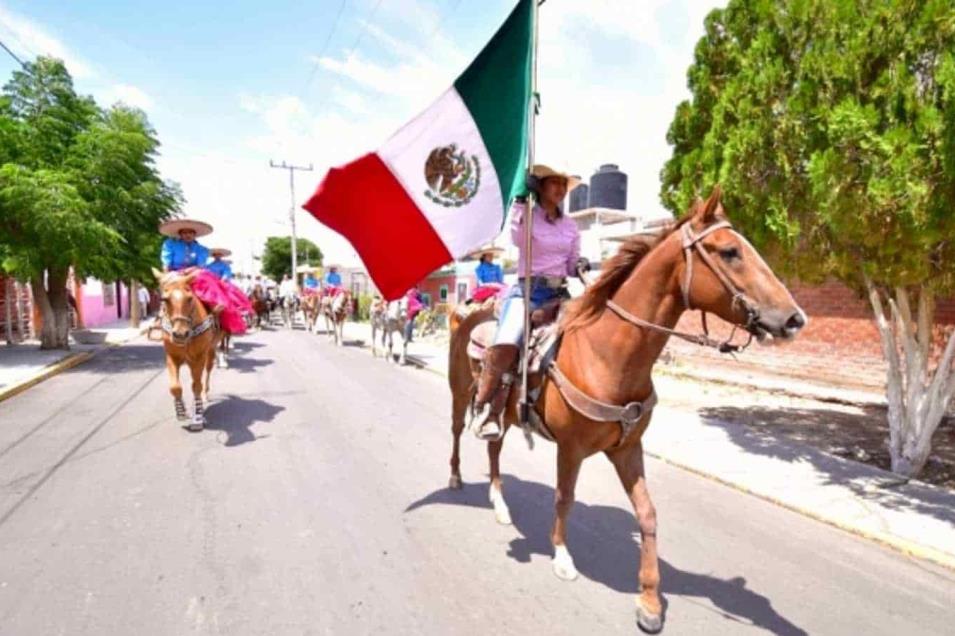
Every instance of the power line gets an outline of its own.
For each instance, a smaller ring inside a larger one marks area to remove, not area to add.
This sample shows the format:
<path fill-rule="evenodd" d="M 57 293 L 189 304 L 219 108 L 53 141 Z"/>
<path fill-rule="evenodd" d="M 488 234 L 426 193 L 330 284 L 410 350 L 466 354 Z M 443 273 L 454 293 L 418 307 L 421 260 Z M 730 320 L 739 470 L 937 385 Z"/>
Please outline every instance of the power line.
<path fill-rule="evenodd" d="M 330 31 L 318 55 L 317 55 L 308 79 L 305 85 L 305 91 L 310 86 L 319 67 L 321 58 L 324 56 L 327 51 L 328 47 L 337 28 L 347 0 L 342 0 Z"/>
<path fill-rule="evenodd" d="M 0 41 L 0 46 L 22 67 L 27 70 L 26 64 L 9 48 L 7 46 L 4 42 Z"/>

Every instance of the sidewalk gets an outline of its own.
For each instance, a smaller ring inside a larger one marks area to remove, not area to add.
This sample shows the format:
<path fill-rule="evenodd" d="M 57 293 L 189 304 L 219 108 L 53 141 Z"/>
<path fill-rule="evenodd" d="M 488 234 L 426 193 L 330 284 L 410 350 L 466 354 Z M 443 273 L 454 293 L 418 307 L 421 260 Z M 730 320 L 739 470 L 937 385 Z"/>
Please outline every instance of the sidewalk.
<path fill-rule="evenodd" d="M 955 570 L 955 492 L 914 481 L 903 483 L 892 473 L 824 453 L 816 448 L 753 430 L 735 422 L 702 417 L 694 411 L 666 407 L 666 391 L 661 391 L 661 405 L 655 410 L 654 419 L 644 438 L 644 448 L 651 456 L 874 541 Z M 412 342 L 408 352 L 409 362 L 443 376 L 447 373 L 447 343 L 425 340 Z M 754 374 L 743 383 L 766 391 L 800 391 L 800 383 L 762 378 Z M 850 401 L 860 399 L 872 404 L 870 394 L 832 388 L 821 395 L 801 393 L 821 400 Z M 681 374 L 723 383 L 735 383 L 736 378 L 709 377 L 662 365 L 656 369 L 668 377 L 668 383 L 678 383 Z M 345 333 L 348 340 L 361 340 L 367 346 L 370 341 L 370 325 L 347 323 Z"/>
<path fill-rule="evenodd" d="M 39 348 L 39 340 L 30 340 L 12 346 L 0 345 L 0 401 L 12 396 L 51 376 L 77 365 L 87 360 L 100 350 L 123 343 L 143 333 L 151 319 L 143 322 L 141 328 L 131 328 L 127 319 L 85 331 L 102 336 L 102 342 L 95 344 L 86 344 L 78 343 L 71 337 L 70 345 L 71 349 L 67 351 L 59 350 L 46 351 Z"/>

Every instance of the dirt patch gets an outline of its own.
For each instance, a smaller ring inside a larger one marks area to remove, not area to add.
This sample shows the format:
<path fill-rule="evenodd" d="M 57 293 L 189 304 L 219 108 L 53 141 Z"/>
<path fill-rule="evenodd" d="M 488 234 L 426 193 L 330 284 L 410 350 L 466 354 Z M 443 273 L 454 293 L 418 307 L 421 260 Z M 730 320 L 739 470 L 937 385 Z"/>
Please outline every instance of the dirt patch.
<path fill-rule="evenodd" d="M 702 417 L 713 422 L 721 420 L 740 423 L 764 436 L 795 441 L 809 445 L 821 451 L 888 470 L 891 464 L 887 448 L 888 430 L 886 408 L 881 406 L 853 406 L 785 396 L 744 387 L 705 382 L 657 374 L 655 381 L 662 404 L 670 407 L 694 410 Z M 955 418 L 949 417 L 942 421 L 933 438 L 932 453 L 918 480 L 955 491 Z"/>

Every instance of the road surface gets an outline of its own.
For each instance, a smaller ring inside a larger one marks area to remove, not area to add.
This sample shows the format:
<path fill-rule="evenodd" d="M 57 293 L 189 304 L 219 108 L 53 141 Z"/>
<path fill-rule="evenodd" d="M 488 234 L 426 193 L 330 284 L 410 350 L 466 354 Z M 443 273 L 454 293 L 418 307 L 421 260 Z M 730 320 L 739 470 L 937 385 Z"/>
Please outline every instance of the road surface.
<path fill-rule="evenodd" d="M 449 398 L 444 380 L 425 371 L 391 365 L 354 346 L 334 348 L 325 337 L 277 329 L 238 339 L 231 369 L 214 372 L 208 429 L 191 435 L 175 422 L 159 345 L 140 341 L 113 349 L 0 405 L 0 635 L 359 634 L 633 634 L 637 557 L 632 513 L 609 463 L 595 456 L 583 468 L 569 528 L 569 544 L 582 578 L 568 584 L 552 575 L 549 562 L 555 452 L 543 441 L 530 453 L 519 435 L 510 436 L 504 452 L 505 492 L 516 525 L 498 526 L 488 505 L 485 448 L 470 436 L 463 440 L 464 491 L 448 492 Z M 955 617 L 955 575 L 660 462 L 648 460 L 650 487 L 658 512 L 667 634 L 951 634 Z"/>

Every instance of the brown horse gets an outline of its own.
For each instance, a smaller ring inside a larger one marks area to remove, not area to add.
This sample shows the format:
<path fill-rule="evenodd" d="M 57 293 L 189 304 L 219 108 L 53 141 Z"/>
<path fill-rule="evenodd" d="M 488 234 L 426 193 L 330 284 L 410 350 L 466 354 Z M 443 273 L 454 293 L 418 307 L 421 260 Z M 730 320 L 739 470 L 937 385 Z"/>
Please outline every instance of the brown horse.
<path fill-rule="evenodd" d="M 556 515 L 551 537 L 555 552 L 552 564 L 557 577 L 572 581 L 578 574 L 566 545 L 566 525 L 581 464 L 586 457 L 602 452 L 611 461 L 634 508 L 641 533 L 639 570 L 638 625 L 652 634 L 663 629 L 655 511 L 647 487 L 641 438 L 650 422 L 655 395 L 650 372 L 671 334 L 690 338 L 702 344 L 720 345 L 705 336 L 691 336 L 672 331 L 684 311 L 692 308 L 712 313 L 758 337 L 792 338 L 806 323 L 805 315 L 782 284 L 751 245 L 726 221 L 718 187 L 706 202 L 697 201 L 686 216 L 658 240 L 632 239 L 607 263 L 601 276 L 578 300 L 572 302 L 559 323 L 562 341 L 533 408 L 557 444 L 558 468 L 555 503 Z M 490 310 L 481 310 L 467 317 L 451 337 L 449 382 L 453 393 L 453 445 L 450 488 L 461 488 L 459 439 L 465 425 L 465 414 L 472 402 L 479 370 L 468 358 L 467 345 L 472 329 L 492 318 Z M 499 459 L 503 441 L 489 442 L 490 496 L 499 522 L 510 523 L 510 516 L 502 494 Z M 512 391 L 504 417 L 505 427 L 517 423 L 517 389 Z"/>
<path fill-rule="evenodd" d="M 266 292 L 261 284 L 255 284 L 250 298 L 255 316 L 255 323 L 257 328 L 261 328 L 263 324 L 268 324 L 270 320 L 270 315 L 269 304 Z"/>
<path fill-rule="evenodd" d="M 346 290 L 342 290 L 334 296 L 326 296 L 321 299 L 321 310 L 325 320 L 326 330 L 331 332 L 335 344 L 339 346 L 343 344 L 343 330 L 345 321 L 352 312 L 352 296 L 350 291 Z"/>
<path fill-rule="evenodd" d="M 216 361 L 216 351 L 221 335 L 216 319 L 200 300 L 193 295 L 191 284 L 196 274 L 161 273 L 153 270 L 160 283 L 162 298 L 162 308 L 160 316 L 167 369 L 170 382 L 170 392 L 174 398 L 177 420 L 184 421 L 189 419 L 182 398 L 182 387 L 179 376 L 181 365 L 188 364 L 191 374 L 194 399 L 194 413 L 188 426 L 189 431 L 201 431 L 205 423 L 203 400 L 208 400 L 211 373 Z"/>

